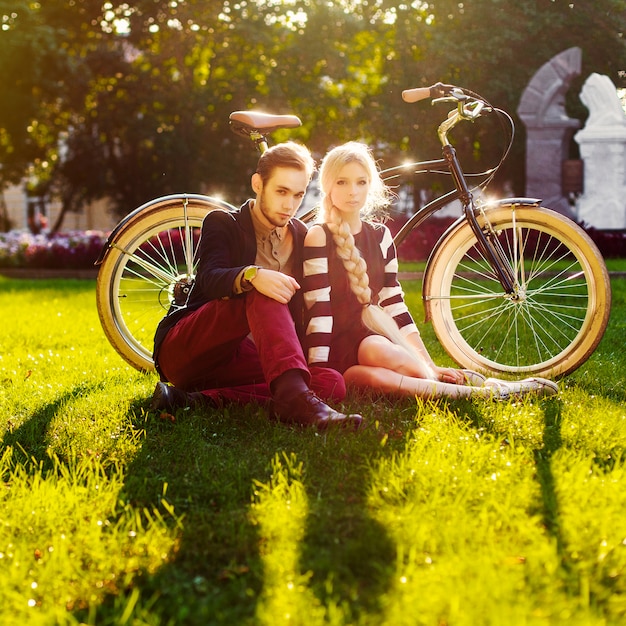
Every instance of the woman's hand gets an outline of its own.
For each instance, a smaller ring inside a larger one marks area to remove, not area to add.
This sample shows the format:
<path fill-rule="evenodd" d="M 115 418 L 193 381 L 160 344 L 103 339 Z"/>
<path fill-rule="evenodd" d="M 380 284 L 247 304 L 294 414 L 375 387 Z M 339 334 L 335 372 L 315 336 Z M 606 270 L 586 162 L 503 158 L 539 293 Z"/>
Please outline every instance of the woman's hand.
<path fill-rule="evenodd" d="M 466 378 L 464 373 L 460 370 L 452 368 L 436 367 L 436 365 L 433 369 L 435 374 L 440 382 L 443 382 L 461 385 L 466 385 Z"/>

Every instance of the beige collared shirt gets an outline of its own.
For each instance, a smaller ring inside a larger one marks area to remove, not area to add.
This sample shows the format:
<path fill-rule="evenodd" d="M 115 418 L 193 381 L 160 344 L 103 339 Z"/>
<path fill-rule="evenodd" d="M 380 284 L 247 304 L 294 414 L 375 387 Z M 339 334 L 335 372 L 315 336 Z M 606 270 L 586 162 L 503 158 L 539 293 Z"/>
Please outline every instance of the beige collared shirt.
<path fill-rule="evenodd" d="M 253 201 L 251 215 L 256 238 L 257 250 L 255 261 L 256 266 L 281 272 L 291 276 L 294 276 L 293 257 L 293 249 L 294 245 L 292 232 L 288 226 L 269 228 L 260 221 L 255 210 L 255 204 Z M 241 293 L 248 290 L 242 286 L 242 277 L 245 269 L 240 272 L 235 280 L 234 289 L 235 293 Z"/>

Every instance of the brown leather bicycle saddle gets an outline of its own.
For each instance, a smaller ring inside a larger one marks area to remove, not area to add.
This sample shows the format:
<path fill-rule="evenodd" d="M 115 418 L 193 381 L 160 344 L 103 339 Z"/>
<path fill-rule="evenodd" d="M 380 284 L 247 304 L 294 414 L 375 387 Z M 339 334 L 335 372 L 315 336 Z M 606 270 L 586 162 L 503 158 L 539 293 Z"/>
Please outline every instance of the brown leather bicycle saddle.
<path fill-rule="evenodd" d="M 256 111 L 237 111 L 230 114 L 229 121 L 231 128 L 235 133 L 248 137 L 251 132 L 257 131 L 264 134 L 268 134 L 282 128 L 295 128 L 301 126 L 301 121 L 297 116 L 291 115 L 277 115 Z"/>

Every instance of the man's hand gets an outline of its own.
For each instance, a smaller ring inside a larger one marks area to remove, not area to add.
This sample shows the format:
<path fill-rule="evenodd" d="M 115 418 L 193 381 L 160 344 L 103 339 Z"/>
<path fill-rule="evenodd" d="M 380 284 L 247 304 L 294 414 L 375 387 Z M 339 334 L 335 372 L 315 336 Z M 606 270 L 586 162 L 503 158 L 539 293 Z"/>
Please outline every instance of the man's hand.
<path fill-rule="evenodd" d="M 252 283 L 254 289 L 266 296 L 271 298 L 281 303 L 286 304 L 290 301 L 295 293 L 300 287 L 297 281 L 292 277 L 275 270 L 260 268 Z"/>

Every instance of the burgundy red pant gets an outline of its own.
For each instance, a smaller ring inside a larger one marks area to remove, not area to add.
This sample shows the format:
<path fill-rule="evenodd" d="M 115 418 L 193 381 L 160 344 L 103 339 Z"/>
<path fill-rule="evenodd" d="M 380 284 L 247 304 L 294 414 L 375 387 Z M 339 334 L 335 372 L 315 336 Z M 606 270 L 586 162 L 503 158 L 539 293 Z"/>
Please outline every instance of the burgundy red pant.
<path fill-rule="evenodd" d="M 187 391 L 201 391 L 212 398 L 238 402 L 265 401 L 271 397 L 269 384 L 285 371 L 295 369 L 301 370 L 310 388 L 325 400 L 341 401 L 345 396 L 345 384 L 341 374 L 329 368 L 314 367 L 309 369 L 288 307 L 253 290 L 241 298 L 210 301 L 178 322 L 168 333 L 159 350 L 159 366 L 165 378 L 177 387 Z"/>

